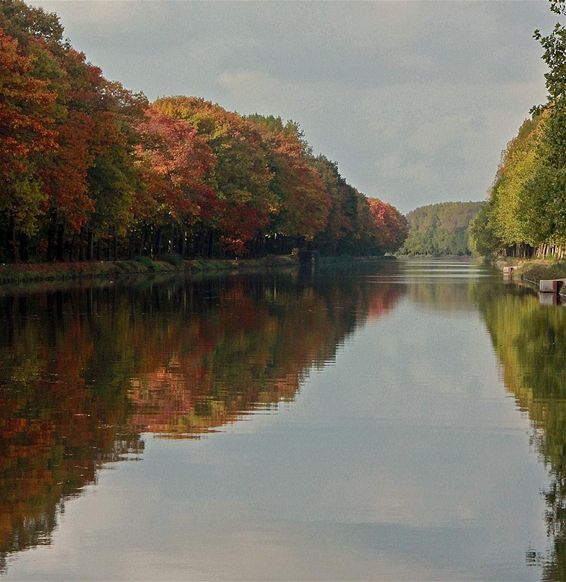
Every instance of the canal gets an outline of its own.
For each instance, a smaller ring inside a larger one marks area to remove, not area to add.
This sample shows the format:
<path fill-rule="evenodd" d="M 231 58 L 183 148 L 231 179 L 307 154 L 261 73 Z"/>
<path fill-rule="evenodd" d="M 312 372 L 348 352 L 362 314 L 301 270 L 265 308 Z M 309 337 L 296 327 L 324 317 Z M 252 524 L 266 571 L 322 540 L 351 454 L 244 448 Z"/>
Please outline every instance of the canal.
<path fill-rule="evenodd" d="M 564 579 L 566 497 L 566 308 L 542 305 L 531 290 L 502 281 L 501 275 L 464 259 L 382 261 L 303 272 L 284 272 L 191 280 L 175 276 L 62 285 L 52 284 L 0 290 L 0 577 L 6 580 L 100 580 L 255 579 L 521 580 Z"/>

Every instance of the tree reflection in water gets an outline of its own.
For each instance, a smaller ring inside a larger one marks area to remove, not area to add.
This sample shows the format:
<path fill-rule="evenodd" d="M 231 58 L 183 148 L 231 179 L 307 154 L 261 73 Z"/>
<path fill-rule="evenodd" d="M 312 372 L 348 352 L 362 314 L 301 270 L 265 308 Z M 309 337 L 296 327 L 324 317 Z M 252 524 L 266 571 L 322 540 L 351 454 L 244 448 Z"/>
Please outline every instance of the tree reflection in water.
<path fill-rule="evenodd" d="M 533 430 L 532 443 L 548 471 L 549 484 L 542 493 L 546 504 L 545 522 L 550 546 L 549 552 L 529 548 L 526 552 L 527 563 L 542 568 L 542 579 L 547 580 L 566 580 L 566 310 L 563 306 L 541 305 L 538 298 L 531 289 L 490 281 L 472 280 L 468 282 L 417 283 L 408 287 L 411 300 L 429 308 L 442 311 L 479 309 L 490 335 L 493 347 L 500 363 L 505 387 L 514 398 L 518 409 L 528 415 Z"/>
<path fill-rule="evenodd" d="M 566 309 L 558 306 L 541 306 L 536 295 L 519 288 L 502 295 L 486 288 L 478 294 L 478 302 L 501 365 L 505 386 L 514 397 L 519 409 L 527 413 L 533 428 L 533 442 L 548 471 L 550 483 L 543 493 L 547 507 L 545 519 L 551 548 L 549 553 L 529 551 L 526 558 L 530 563 L 542 565 L 544 580 L 566 580 L 566 343 Z"/>
<path fill-rule="evenodd" d="M 142 433 L 150 432 L 168 438 L 195 438 L 235 421 L 256 410 L 275 409 L 280 401 L 292 401 L 312 366 L 319 369 L 334 358 L 339 344 L 370 317 L 377 318 L 392 308 L 405 288 L 394 284 L 371 285 L 365 277 L 274 274 L 261 277 L 243 277 L 189 282 L 178 279 L 151 282 L 101 283 L 77 287 L 0 295 L 0 571 L 5 569 L 8 554 L 47 543 L 67 500 L 80 495 L 85 486 L 96 482 L 98 468 L 108 462 L 140 458 L 143 448 Z"/>

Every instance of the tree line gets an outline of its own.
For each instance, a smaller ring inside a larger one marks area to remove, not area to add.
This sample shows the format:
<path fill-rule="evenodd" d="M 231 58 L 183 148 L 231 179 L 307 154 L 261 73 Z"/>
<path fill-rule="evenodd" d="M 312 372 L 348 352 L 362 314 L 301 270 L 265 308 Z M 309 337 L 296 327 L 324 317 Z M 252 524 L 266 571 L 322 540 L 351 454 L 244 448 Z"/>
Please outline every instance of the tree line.
<path fill-rule="evenodd" d="M 151 104 L 143 94 L 126 90 L 121 84 L 104 79 L 102 72 L 66 41 L 58 17 L 18 0 L 4 0 L 0 5 L 0 223 L 0 259 L 6 261 L 31 260 L 84 260 L 174 254 L 183 256 L 228 257 L 290 252 L 292 248 L 312 248 L 327 254 L 381 254 L 398 249 L 407 234 L 406 220 L 394 207 L 378 199 L 365 197 L 340 175 L 337 165 L 322 155 L 315 156 L 297 123 L 272 116 L 242 116 L 201 98 L 177 96 L 159 99 Z"/>
<path fill-rule="evenodd" d="M 542 44 L 544 60 L 548 66 L 548 71 L 545 75 L 548 94 L 546 103 L 531 110 L 531 115 L 520 127 L 517 135 L 511 140 L 502 154 L 502 158 L 486 203 L 470 228 L 472 246 L 477 253 L 482 255 L 533 256 L 562 258 L 566 256 L 566 27 L 558 22 L 551 33 L 546 36 L 535 30 L 534 37 Z M 550 3 L 551 10 L 560 15 L 566 15 L 566 7 L 563 0 L 555 0 Z"/>
<path fill-rule="evenodd" d="M 409 226 L 409 233 L 399 253 L 413 255 L 470 255 L 471 251 L 468 242 L 468 228 L 471 221 L 479 212 L 483 204 L 482 202 L 446 202 L 420 207 L 408 213 L 407 218 Z"/>

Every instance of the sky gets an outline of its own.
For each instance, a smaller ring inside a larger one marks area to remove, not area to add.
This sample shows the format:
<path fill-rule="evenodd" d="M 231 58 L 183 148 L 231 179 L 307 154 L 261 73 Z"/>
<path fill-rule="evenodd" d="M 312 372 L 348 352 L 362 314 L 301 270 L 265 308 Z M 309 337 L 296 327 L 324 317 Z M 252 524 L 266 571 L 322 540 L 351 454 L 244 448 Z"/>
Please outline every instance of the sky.
<path fill-rule="evenodd" d="M 218 103 L 227 109 L 244 113 L 273 114 L 299 122 L 314 150 L 337 162 L 343 176 L 361 192 L 387 200 L 404 212 L 432 202 L 484 199 L 498 166 L 502 149 L 515 133 L 532 106 L 545 100 L 544 71 L 541 48 L 531 35 L 536 28 L 548 31 L 558 17 L 550 12 L 546 0 L 489 1 L 285 2 L 92 1 L 36 0 L 30 3 L 58 14 L 74 47 L 85 52 L 89 61 L 101 67 L 106 77 L 122 82 L 128 89 L 143 91 L 150 99 L 170 95 L 197 95 Z"/>

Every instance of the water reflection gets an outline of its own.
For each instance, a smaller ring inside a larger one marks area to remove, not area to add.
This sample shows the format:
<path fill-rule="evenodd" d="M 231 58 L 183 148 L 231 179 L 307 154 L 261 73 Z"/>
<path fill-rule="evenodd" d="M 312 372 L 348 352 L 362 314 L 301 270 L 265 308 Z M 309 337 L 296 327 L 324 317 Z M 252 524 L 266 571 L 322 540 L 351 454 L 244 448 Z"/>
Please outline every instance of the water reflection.
<path fill-rule="evenodd" d="M 145 576 L 187 577 L 187 564 L 161 561 L 167 551 L 190 557 L 193 577 L 261 578 L 283 572 L 287 577 L 494 579 L 566 579 L 566 309 L 541 305 L 536 294 L 464 261 L 420 261 L 365 266 L 353 271 L 323 271 L 187 281 L 181 279 L 141 280 L 4 292 L 0 297 L 0 570 L 14 553 L 49 543 L 69 499 L 80 496 L 110 462 L 133 461 L 125 468 L 151 467 L 124 486 L 122 517 L 132 515 L 127 498 L 142 499 L 146 482 L 160 492 L 172 480 L 170 500 L 164 492 L 155 509 L 138 507 L 140 531 L 161 533 L 142 542 Z M 315 369 L 328 373 L 299 419 L 246 440 L 247 449 L 233 435 L 219 435 L 223 445 L 201 452 L 207 463 L 187 468 L 180 454 L 156 465 L 156 456 L 187 446 L 193 451 L 215 439 L 207 434 L 244 426 L 246 420 L 279 411 L 280 403 L 292 403 Z M 124 519 L 109 519 L 97 539 L 121 535 Z M 83 563 L 85 557 L 98 560 L 98 553 L 85 550 L 80 560 L 81 575 L 100 571 Z M 330 368 L 348 337 L 350 349 L 341 351 L 342 367 Z M 218 556 L 227 539 L 236 546 Z M 532 425 L 531 450 L 524 433 Z M 28 572 L 45 573 L 43 563 Z M 106 510 L 102 503 L 89 516 Z"/>
<path fill-rule="evenodd" d="M 505 385 L 516 401 L 518 408 L 528 414 L 533 428 L 533 442 L 549 473 L 550 482 L 543 492 L 547 508 L 545 518 L 551 549 L 549 553 L 534 550 L 526 556 L 530 563 L 541 565 L 543 569 L 543 580 L 566 580 L 566 342 L 566 311 L 563 307 L 541 306 L 536 295 L 530 291 L 515 287 L 504 295 L 498 295 L 486 288 L 477 294 L 478 305 L 488 328 L 501 365 Z"/>
<path fill-rule="evenodd" d="M 167 438 L 194 438 L 219 429 L 255 411 L 273 411 L 281 401 L 292 401 L 309 371 L 331 362 L 344 339 L 369 318 L 376 319 L 393 307 L 405 289 L 393 284 L 371 285 L 361 271 L 354 276 L 291 274 L 187 282 L 179 279 L 153 282 L 102 283 L 67 289 L 13 293 L 0 295 L 0 570 L 5 570 L 8 554 L 47 543 L 67 500 L 80 494 L 85 486 L 96 482 L 98 468 L 110 461 L 139 459 L 144 447 L 142 433 L 150 432 Z"/>
<path fill-rule="evenodd" d="M 542 568 L 542 580 L 566 580 L 566 310 L 563 306 L 563 298 L 555 295 L 537 293 L 530 287 L 508 281 L 500 281 L 497 276 L 484 269 L 481 277 L 472 276 L 476 269 L 470 269 L 464 262 L 428 261 L 409 261 L 393 278 L 408 285 L 408 295 L 411 300 L 425 309 L 443 312 L 479 310 L 491 337 L 492 344 L 499 361 L 505 387 L 515 400 L 518 410 L 527 414 L 532 426 L 532 444 L 547 468 L 550 480 L 542 492 L 546 504 L 545 521 L 550 550 L 543 548 L 525 548 L 527 565 Z"/>
<path fill-rule="evenodd" d="M 443 260 L 411 264 L 396 276 L 405 278 L 410 282 L 408 294 L 411 300 L 426 308 L 441 311 L 468 311 L 479 310 L 491 337 L 493 347 L 500 363 L 504 385 L 515 400 L 517 408 L 528 415 L 533 429 L 532 444 L 547 468 L 550 480 L 542 493 L 546 504 L 545 521 L 550 550 L 533 548 L 526 549 L 526 564 L 542 568 L 542 580 L 566 580 L 566 310 L 563 306 L 563 298 L 555 295 L 537 293 L 530 287 L 498 281 L 493 274 L 488 281 L 480 279 L 466 280 L 470 272 L 464 264 L 453 263 L 447 267 L 451 275 L 463 274 L 463 281 L 459 284 L 446 281 L 440 284 L 432 284 L 421 281 L 414 283 L 414 271 L 426 273 L 425 280 L 440 276 L 448 265 Z M 485 270 L 483 276 L 490 277 Z"/>

